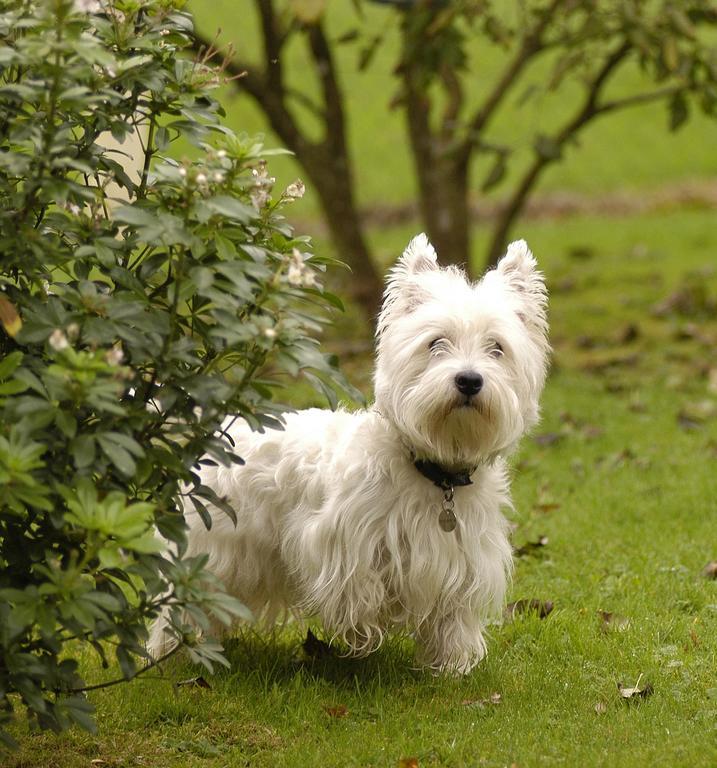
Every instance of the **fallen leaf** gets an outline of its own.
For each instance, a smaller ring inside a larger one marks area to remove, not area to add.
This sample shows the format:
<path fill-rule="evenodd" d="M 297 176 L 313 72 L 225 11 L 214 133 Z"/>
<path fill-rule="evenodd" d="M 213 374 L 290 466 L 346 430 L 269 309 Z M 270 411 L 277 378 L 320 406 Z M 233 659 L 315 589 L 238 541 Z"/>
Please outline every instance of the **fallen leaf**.
<path fill-rule="evenodd" d="M 536 540 L 527 542 L 523 545 L 515 549 L 514 552 L 515 557 L 522 557 L 533 554 L 540 550 L 547 545 L 549 540 L 547 536 L 543 535 Z"/>
<path fill-rule="evenodd" d="M 14 338 L 22 327 L 22 321 L 13 303 L 6 297 L 0 294 L 0 322 L 8 335 Z"/>
<path fill-rule="evenodd" d="M 555 444 L 563 440 L 565 436 L 562 434 L 554 432 L 549 432 L 536 435 L 533 437 L 533 441 L 538 445 L 542 447 L 547 447 Z"/>
<path fill-rule="evenodd" d="M 607 710 L 607 705 L 603 702 L 601 701 L 596 703 L 594 707 L 594 711 L 598 714 L 604 714 Z"/>
<path fill-rule="evenodd" d="M 586 261 L 592 259 L 596 253 L 595 249 L 588 245 L 581 245 L 579 246 L 573 246 L 569 249 L 568 254 L 569 258 L 580 261 Z"/>
<path fill-rule="evenodd" d="M 585 424 L 581 431 L 583 436 L 588 440 L 596 439 L 603 436 L 605 432 L 604 428 L 597 425 L 589 424 Z"/>
<path fill-rule="evenodd" d="M 677 416 L 678 424 L 684 429 L 695 429 L 714 417 L 717 413 L 717 403 L 713 400 L 709 399 L 705 399 L 700 401 L 685 403 L 679 411 Z"/>
<path fill-rule="evenodd" d="M 698 648 L 701 644 L 701 640 L 695 630 L 693 626 L 690 630 L 689 640 L 684 643 L 683 647 L 685 651 L 689 651 L 694 648 Z"/>
<path fill-rule="evenodd" d="M 702 572 L 704 577 L 710 579 L 717 579 L 717 561 L 710 561 L 704 568 Z"/>
<path fill-rule="evenodd" d="M 708 390 L 713 393 L 717 393 L 717 368 L 710 368 L 707 373 L 708 384 L 707 385 Z"/>
<path fill-rule="evenodd" d="M 644 699 L 653 694 L 654 689 L 651 683 L 647 682 L 641 686 L 640 683 L 643 675 L 640 675 L 635 685 L 631 687 L 623 686 L 621 682 L 617 684 L 620 695 L 624 700 L 631 700 Z"/>
<path fill-rule="evenodd" d="M 399 759 L 398 768 L 419 768 L 418 758 L 414 757 L 403 757 Z"/>
<path fill-rule="evenodd" d="M 560 508 L 560 504 L 556 502 L 543 502 L 535 505 L 535 509 L 543 513 L 547 513 L 555 510 Z"/>
<path fill-rule="evenodd" d="M 175 687 L 177 688 L 185 686 L 194 687 L 198 687 L 206 689 L 211 689 L 211 685 L 207 682 L 205 678 L 201 676 L 192 678 L 181 681 L 175 682 Z"/>
<path fill-rule="evenodd" d="M 640 361 L 640 356 L 635 353 L 631 353 L 615 352 L 611 350 L 607 353 L 601 354 L 596 354 L 583 360 L 581 367 L 585 371 L 598 374 L 603 373 L 615 368 L 622 367 L 635 367 Z"/>
<path fill-rule="evenodd" d="M 692 340 L 696 341 L 704 346 L 710 347 L 714 346 L 714 339 L 707 335 L 701 326 L 695 323 L 687 323 L 678 327 L 674 334 L 674 338 L 679 341 L 685 341 Z"/>
<path fill-rule="evenodd" d="M 627 617 L 607 611 L 599 610 L 598 614 L 601 620 L 601 629 L 606 632 L 611 630 L 624 631 L 630 627 L 630 619 Z"/>
<path fill-rule="evenodd" d="M 616 341 L 620 344 L 626 344 L 634 341 L 641 336 L 641 332 L 639 326 L 634 323 L 629 323 L 619 331 Z"/>
<path fill-rule="evenodd" d="M 334 656 L 334 650 L 329 644 L 317 638 L 310 629 L 308 629 L 306 638 L 302 645 L 304 651 L 309 658 L 316 659 L 320 659 Z"/>
<path fill-rule="evenodd" d="M 331 717 L 338 719 L 344 718 L 348 716 L 349 712 L 346 706 L 342 705 L 335 706 L 325 706 L 324 711 Z"/>
<path fill-rule="evenodd" d="M 536 613 L 540 619 L 544 619 L 553 611 L 554 605 L 552 601 L 543 601 L 535 599 L 523 599 L 507 604 L 504 612 L 504 616 L 507 621 L 513 620 L 516 616 L 532 612 Z"/>
<path fill-rule="evenodd" d="M 493 692 L 488 698 L 478 699 L 467 699 L 462 701 L 461 705 L 466 707 L 483 708 L 489 705 L 497 705 L 502 703 L 502 695 L 498 692 Z"/>

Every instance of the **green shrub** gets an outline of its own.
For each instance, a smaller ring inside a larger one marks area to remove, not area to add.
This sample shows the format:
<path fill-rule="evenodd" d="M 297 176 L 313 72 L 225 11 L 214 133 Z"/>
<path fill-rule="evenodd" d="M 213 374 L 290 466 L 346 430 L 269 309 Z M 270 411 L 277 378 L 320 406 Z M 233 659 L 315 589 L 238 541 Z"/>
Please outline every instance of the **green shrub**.
<path fill-rule="evenodd" d="M 174 606 L 175 629 L 201 662 L 223 661 L 220 649 L 183 633 L 180 606 L 205 626 L 210 614 L 225 620 L 245 609 L 210 586 L 202 558 L 184 560 L 163 550 L 154 535 L 155 527 L 182 552 L 185 534 L 180 497 L 207 519 L 207 502 L 232 511 L 197 479 L 197 461 L 241 462 L 221 441 L 220 426 L 228 413 L 247 420 L 253 428 L 279 427 L 281 407 L 270 398 L 282 379 L 302 374 L 331 395 L 339 376 L 313 339 L 327 308 L 338 303 L 318 282 L 327 261 L 311 254 L 308 239 L 295 237 L 280 211 L 303 191 L 299 181 L 274 197 L 261 143 L 232 133 L 220 123 L 221 109 L 209 92 L 223 81 L 223 72 L 185 55 L 193 25 L 179 0 L 11 0 L 0 5 L 0 488 L 0 702 L 5 723 L 20 699 L 38 726 L 60 730 L 74 723 L 91 729 L 92 718 L 76 656 L 89 643 L 106 663 L 113 653 L 128 680 L 141 668 L 147 621 L 164 605 Z M 138 173 L 131 172 L 130 139 L 140 142 Z M 177 139 L 194 160 L 174 160 L 170 150 Z"/>

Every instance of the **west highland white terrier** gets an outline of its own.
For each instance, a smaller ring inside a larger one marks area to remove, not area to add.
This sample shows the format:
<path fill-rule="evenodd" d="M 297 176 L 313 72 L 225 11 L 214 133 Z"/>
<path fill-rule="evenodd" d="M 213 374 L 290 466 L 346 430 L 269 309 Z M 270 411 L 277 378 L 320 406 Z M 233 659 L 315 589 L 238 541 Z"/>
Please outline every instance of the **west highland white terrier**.
<path fill-rule="evenodd" d="M 202 482 L 227 499 L 237 513 L 236 526 L 224 512 L 212 510 L 213 526 L 208 531 L 195 511 L 186 510 L 189 533 L 188 555 L 208 553 L 208 567 L 262 622 L 270 623 L 288 614 L 318 617 L 333 636 L 344 640 L 352 654 L 363 655 L 377 648 L 388 631 L 405 629 L 416 637 L 418 663 L 436 670 L 466 674 L 485 654 L 484 626 L 502 607 L 512 561 L 507 522 L 500 509 L 511 505 L 505 458 L 539 417 L 539 398 L 546 376 L 548 353 L 545 283 L 524 240 L 512 243 L 496 267 L 474 284 L 457 267 L 439 268 L 435 251 L 423 233 L 414 238 L 389 274 L 378 322 L 374 407 L 354 413 L 313 409 L 286 415 L 285 430 L 257 433 L 238 423 L 229 431 L 237 453 L 245 459 L 245 466 L 202 468 Z M 148 649 L 156 657 L 174 642 L 166 632 L 166 617 L 155 622 Z"/>

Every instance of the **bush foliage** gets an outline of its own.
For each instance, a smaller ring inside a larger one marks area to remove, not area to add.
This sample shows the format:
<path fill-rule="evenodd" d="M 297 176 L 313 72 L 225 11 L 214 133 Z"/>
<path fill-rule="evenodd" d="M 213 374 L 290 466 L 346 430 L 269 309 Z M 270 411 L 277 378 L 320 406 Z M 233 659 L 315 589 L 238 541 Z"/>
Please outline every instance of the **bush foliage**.
<path fill-rule="evenodd" d="M 279 426 L 281 407 L 272 401 L 273 390 L 289 375 L 303 374 L 331 396 L 340 380 L 331 360 L 319 353 L 314 336 L 334 299 L 318 282 L 327 262 L 312 254 L 307 238 L 296 237 L 280 211 L 304 190 L 299 181 L 274 196 L 261 144 L 227 130 L 211 90 L 225 79 L 221 71 L 182 52 L 191 43 L 192 23 L 179 0 L 10 0 L 0 10 L 0 486 L 0 705 L 5 723 L 21 699 L 33 723 L 58 731 L 74 723 L 91 729 L 93 720 L 76 656 L 89 643 L 106 663 L 115 656 L 126 679 L 140 671 L 147 623 L 163 605 L 174 606 L 175 629 L 199 662 L 223 661 L 219 648 L 189 636 L 180 622 L 180 606 L 205 626 L 210 614 L 225 620 L 243 608 L 210 586 L 200 559 L 185 559 L 164 550 L 155 537 L 155 527 L 182 553 L 184 540 L 183 503 L 191 504 L 208 520 L 207 503 L 231 510 L 197 479 L 197 461 L 240 462 L 223 440 L 219 426 L 230 413 L 258 428 Z M 130 142 L 138 142 L 139 171 L 131 172 Z M 177 141 L 192 161 L 171 150 Z"/>

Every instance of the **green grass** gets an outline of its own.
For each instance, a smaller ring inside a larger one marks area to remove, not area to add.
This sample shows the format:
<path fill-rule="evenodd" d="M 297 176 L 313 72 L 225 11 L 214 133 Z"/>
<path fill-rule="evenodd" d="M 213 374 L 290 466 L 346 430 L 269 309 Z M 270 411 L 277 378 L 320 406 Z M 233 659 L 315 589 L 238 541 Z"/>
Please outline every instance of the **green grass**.
<path fill-rule="evenodd" d="M 227 642 L 232 669 L 208 678 L 211 689 L 173 685 L 201 673 L 181 660 L 168 664 L 162 676 L 94 693 L 99 733 L 29 734 L 19 725 L 20 753 L 3 757 L 6 768 L 78 768 L 90 765 L 126 768 L 130 766 L 232 768 L 240 766 L 398 766 L 401 758 L 416 758 L 419 766 L 599 765 L 710 766 L 717 763 L 717 583 L 702 577 L 703 565 L 717 557 L 717 394 L 709 383 L 715 369 L 717 277 L 711 268 L 717 237 L 712 213 L 686 211 L 608 222 L 590 218 L 527 224 L 525 229 L 550 282 L 555 363 L 544 397 L 544 421 L 514 460 L 514 543 L 519 546 L 547 535 L 548 545 L 517 561 L 511 599 L 532 598 L 553 601 L 555 608 L 545 620 L 530 614 L 491 628 L 488 658 L 466 679 L 437 678 L 412 669 L 412 641 L 395 637 L 369 660 L 306 660 L 300 651 L 302 630 L 294 626 L 270 638 L 247 635 Z M 653 309 L 678 292 L 693 298 L 682 314 L 655 315 Z M 653 694 L 642 701 L 622 701 L 617 686 L 637 683 L 653 685 Z M 409 228 L 373 234 L 387 254 L 403 245 Z M 367 386 L 371 360 L 362 355 L 349 361 L 353 377 Z M 605 627 L 599 610 L 630 620 L 627 628 Z M 103 672 L 88 658 L 88 677 L 94 681 L 117 671 Z M 340 351 L 340 337 L 327 340 Z"/>

